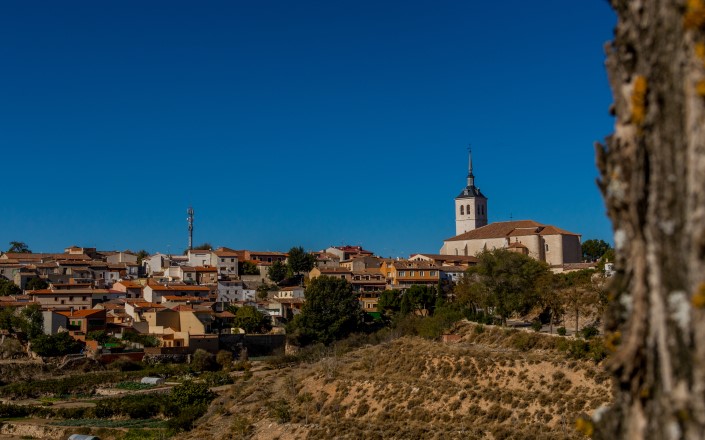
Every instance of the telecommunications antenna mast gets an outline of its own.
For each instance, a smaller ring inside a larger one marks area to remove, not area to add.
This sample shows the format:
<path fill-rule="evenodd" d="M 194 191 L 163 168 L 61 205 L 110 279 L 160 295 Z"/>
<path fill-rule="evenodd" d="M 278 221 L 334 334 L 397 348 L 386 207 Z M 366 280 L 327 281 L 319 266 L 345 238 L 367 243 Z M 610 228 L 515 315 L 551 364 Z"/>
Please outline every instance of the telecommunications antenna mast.
<path fill-rule="evenodd" d="M 187 208 L 188 219 L 187 217 L 189 236 L 188 245 L 188 249 L 192 251 L 193 237 L 193 227 L 194 215 L 194 211 L 192 207 Z"/>

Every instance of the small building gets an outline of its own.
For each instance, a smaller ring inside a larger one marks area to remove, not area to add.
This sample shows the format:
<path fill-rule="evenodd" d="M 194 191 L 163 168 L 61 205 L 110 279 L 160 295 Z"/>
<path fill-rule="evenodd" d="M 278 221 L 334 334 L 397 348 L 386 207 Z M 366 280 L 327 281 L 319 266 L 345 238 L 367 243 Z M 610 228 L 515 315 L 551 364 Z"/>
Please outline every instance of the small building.
<path fill-rule="evenodd" d="M 161 385 L 165 383 L 164 379 L 160 377 L 143 377 L 140 382 L 141 384 L 152 385 Z"/>

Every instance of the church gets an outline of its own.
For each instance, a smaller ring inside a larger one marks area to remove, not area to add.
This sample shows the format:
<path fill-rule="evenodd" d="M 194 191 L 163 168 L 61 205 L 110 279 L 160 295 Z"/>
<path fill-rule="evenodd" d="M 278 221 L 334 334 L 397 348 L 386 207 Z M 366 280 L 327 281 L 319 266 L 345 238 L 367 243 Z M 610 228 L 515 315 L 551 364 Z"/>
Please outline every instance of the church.
<path fill-rule="evenodd" d="M 502 248 L 521 253 L 545 262 L 554 268 L 561 268 L 566 264 L 578 263 L 582 262 L 581 236 L 554 226 L 540 223 L 532 220 L 524 220 L 488 223 L 488 200 L 475 184 L 471 151 L 469 153 L 467 184 L 455 199 L 456 235 L 445 240 L 439 254 L 449 255 L 475 256 L 481 251 Z"/>

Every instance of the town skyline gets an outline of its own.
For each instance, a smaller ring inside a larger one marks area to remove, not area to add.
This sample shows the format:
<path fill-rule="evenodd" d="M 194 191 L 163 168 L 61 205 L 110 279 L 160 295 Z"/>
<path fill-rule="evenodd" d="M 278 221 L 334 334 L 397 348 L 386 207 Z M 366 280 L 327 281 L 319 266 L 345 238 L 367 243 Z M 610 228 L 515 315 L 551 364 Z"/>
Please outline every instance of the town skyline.
<path fill-rule="evenodd" d="M 332 245 L 360 245 L 382 256 L 405 256 L 417 252 L 436 253 L 454 230 L 453 199 L 465 184 L 467 144 L 471 143 L 477 183 L 489 200 L 488 221 L 533 220 L 611 242 L 611 230 L 597 186 L 592 144 L 611 132 L 613 123 L 608 111 L 611 99 L 603 66 L 602 44 L 610 39 L 614 16 L 606 4 L 575 5 L 569 12 L 550 4 L 528 5 L 516 2 L 500 5 L 460 5 L 430 2 L 332 5 L 306 3 L 294 6 L 276 2 L 273 12 L 264 6 L 215 2 L 206 9 L 185 2 L 108 5 L 77 2 L 72 9 L 56 5 L 37 8 L 14 1 L 0 20 L 8 41 L 0 49 L 7 64 L 2 92 L 0 141 L 7 163 L 17 164 L 6 173 L 24 183 L 8 192 L 0 210 L 0 246 L 23 240 L 33 251 L 57 251 L 72 245 L 105 249 L 180 253 L 188 246 L 186 208 L 195 209 L 194 242 L 241 249 L 285 251 L 294 245 L 317 251 Z"/>

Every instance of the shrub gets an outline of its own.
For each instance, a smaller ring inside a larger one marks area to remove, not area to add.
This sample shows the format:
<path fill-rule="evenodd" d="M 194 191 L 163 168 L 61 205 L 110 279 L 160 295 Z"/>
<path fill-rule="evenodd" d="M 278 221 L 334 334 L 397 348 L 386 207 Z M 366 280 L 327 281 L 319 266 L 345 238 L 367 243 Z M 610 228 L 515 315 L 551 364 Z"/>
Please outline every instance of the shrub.
<path fill-rule="evenodd" d="M 41 356 L 62 356 L 68 354 L 78 353 L 83 349 L 83 344 L 75 339 L 67 332 L 62 332 L 55 335 L 41 335 L 31 340 L 31 347 L 34 352 Z"/>
<path fill-rule="evenodd" d="M 560 327 L 556 329 L 558 330 L 557 331 L 558 335 L 563 336 L 565 336 L 567 333 L 567 331 L 565 327 Z"/>
<path fill-rule="evenodd" d="M 542 327 L 542 325 L 541 321 L 537 320 L 536 320 L 532 322 L 531 327 L 534 331 L 538 332 L 541 331 Z"/>
<path fill-rule="evenodd" d="M 585 339 L 590 339 L 599 334 L 599 330 L 594 326 L 585 326 L 580 332 L 581 336 Z"/>

